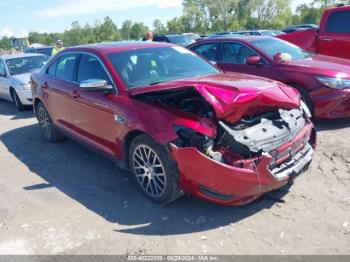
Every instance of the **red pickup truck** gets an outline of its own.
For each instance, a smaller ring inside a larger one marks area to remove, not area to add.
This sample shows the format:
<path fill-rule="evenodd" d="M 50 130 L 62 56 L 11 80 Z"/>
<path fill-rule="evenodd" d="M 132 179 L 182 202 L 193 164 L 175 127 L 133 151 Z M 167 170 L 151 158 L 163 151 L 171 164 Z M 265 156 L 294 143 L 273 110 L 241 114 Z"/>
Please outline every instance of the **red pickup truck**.
<path fill-rule="evenodd" d="M 297 45 L 310 52 L 350 59 L 350 6 L 341 6 L 339 7 L 331 8 L 324 11 L 321 20 L 319 30 L 311 29 L 278 36 L 278 38 L 282 39 Z"/>

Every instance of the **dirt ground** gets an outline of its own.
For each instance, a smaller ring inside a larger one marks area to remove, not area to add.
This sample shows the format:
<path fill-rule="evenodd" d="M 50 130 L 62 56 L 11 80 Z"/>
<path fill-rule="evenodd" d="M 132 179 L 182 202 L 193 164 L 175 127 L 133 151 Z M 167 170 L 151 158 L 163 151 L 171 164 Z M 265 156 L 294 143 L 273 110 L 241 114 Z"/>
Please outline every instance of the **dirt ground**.
<path fill-rule="evenodd" d="M 48 144 L 42 136 L 31 111 L 18 113 L 10 102 L 0 101 L 0 254 L 203 254 L 350 254 L 350 119 L 317 123 L 318 135 L 318 148 L 310 170 L 299 177 L 289 191 L 283 189 L 273 194 L 277 197 L 283 197 L 284 203 L 265 197 L 245 207 L 232 207 L 218 206 L 203 202 L 192 197 L 185 197 L 166 207 L 156 205 L 150 202 L 138 191 L 127 173 L 117 168 L 112 162 L 68 139 L 58 144 Z"/>

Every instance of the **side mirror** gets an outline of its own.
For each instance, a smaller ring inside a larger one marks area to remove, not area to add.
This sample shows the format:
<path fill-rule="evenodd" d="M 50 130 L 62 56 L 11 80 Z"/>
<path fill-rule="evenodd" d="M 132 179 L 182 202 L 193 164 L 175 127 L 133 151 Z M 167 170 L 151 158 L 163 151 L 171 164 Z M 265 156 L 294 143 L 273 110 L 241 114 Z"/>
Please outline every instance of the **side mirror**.
<path fill-rule="evenodd" d="M 90 80 L 85 80 L 81 82 L 79 87 L 80 87 L 81 90 L 87 92 L 106 91 L 112 91 L 113 89 L 113 87 L 107 84 L 107 81 L 100 79 L 88 79 Z"/>
<path fill-rule="evenodd" d="M 278 53 L 273 56 L 273 57 L 276 62 L 291 62 L 292 60 L 292 56 L 288 53 Z"/>
<path fill-rule="evenodd" d="M 261 58 L 258 56 L 249 56 L 248 58 L 247 56 L 246 63 L 248 65 L 260 65 L 261 63 Z"/>

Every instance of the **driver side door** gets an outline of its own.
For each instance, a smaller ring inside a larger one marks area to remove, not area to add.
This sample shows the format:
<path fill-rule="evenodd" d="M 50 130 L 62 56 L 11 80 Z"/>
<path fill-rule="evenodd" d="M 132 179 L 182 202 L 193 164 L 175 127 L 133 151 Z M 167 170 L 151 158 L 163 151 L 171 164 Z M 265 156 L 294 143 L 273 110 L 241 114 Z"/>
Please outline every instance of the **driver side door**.
<path fill-rule="evenodd" d="M 261 56 L 249 47 L 243 44 L 236 42 L 223 42 L 221 47 L 220 52 L 218 59 L 217 66 L 223 70 L 229 72 L 235 72 L 249 74 L 259 76 L 266 76 L 266 75 L 270 69 L 269 65 L 262 57 L 261 64 L 257 65 L 250 65 L 246 63 L 248 57 L 253 56 Z"/>
<path fill-rule="evenodd" d="M 117 104 L 115 101 L 115 95 L 104 91 L 94 91 L 90 92 L 84 91 L 79 88 L 79 84 L 87 80 L 106 80 L 108 85 L 114 85 L 108 71 L 98 57 L 92 54 L 83 53 L 80 56 L 76 77 L 78 85 L 72 92 L 72 98 L 73 100 L 72 107 L 73 127 L 75 135 L 82 140 L 97 149 L 109 155 L 116 156 L 115 148 L 118 130 L 123 123 L 119 123 L 115 120 L 120 114 Z"/>

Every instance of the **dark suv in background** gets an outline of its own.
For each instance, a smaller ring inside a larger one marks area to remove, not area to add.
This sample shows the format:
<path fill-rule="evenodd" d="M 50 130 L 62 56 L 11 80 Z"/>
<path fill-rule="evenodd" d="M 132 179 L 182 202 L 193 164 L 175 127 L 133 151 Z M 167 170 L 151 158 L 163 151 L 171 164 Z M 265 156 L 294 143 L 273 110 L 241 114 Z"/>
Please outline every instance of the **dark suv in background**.
<path fill-rule="evenodd" d="M 52 51 L 54 47 L 52 46 L 45 46 L 43 47 L 30 47 L 25 49 L 24 52 L 25 53 L 38 53 L 43 54 L 47 56 L 51 56 L 52 55 Z"/>

